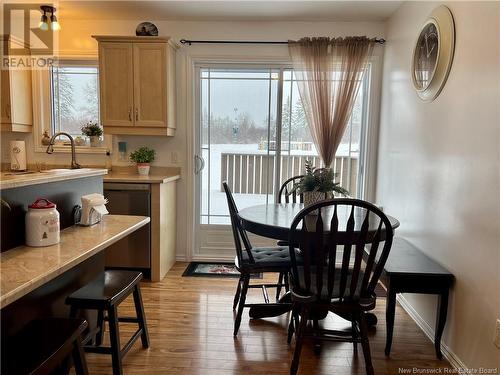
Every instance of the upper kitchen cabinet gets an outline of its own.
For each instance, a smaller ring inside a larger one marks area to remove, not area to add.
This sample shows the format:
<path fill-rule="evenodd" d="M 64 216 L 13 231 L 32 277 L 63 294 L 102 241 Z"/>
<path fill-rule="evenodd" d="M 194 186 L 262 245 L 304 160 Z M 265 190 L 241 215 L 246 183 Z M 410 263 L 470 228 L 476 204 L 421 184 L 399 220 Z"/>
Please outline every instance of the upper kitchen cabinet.
<path fill-rule="evenodd" d="M 131 37 L 109 36 L 93 36 L 99 44 L 100 117 L 104 132 L 108 134 L 153 135 L 164 135 L 171 136 L 175 135 L 175 54 L 178 47 L 167 37 Z"/>
<path fill-rule="evenodd" d="M 27 68 L 14 67 L 16 68 L 1 69 L 0 76 L 0 91 L 1 95 L 0 102 L 0 111 L 1 131 L 20 132 L 31 132 L 33 127 L 32 86 L 31 70 Z M 1 38 L 2 51 L 1 55 L 7 57 L 13 54 L 10 47 L 13 45 L 17 48 L 23 49 L 28 52 L 29 50 L 26 46 L 7 35 L 3 35 Z M 3 47 L 6 40 L 8 48 L 5 52 Z"/>

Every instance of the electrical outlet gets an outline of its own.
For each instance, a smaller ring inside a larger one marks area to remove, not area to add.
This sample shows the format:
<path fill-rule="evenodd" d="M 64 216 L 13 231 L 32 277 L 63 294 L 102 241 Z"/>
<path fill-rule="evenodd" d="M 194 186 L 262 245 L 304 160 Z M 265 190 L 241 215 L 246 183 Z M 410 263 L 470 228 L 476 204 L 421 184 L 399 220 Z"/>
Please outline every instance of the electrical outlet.
<path fill-rule="evenodd" d="M 173 151 L 171 153 L 171 161 L 173 164 L 177 164 L 178 162 L 178 156 L 177 152 Z"/>
<path fill-rule="evenodd" d="M 495 334 L 494 343 L 496 346 L 496 347 L 500 349 L 500 319 L 497 319 L 496 321 L 496 325 Z"/>

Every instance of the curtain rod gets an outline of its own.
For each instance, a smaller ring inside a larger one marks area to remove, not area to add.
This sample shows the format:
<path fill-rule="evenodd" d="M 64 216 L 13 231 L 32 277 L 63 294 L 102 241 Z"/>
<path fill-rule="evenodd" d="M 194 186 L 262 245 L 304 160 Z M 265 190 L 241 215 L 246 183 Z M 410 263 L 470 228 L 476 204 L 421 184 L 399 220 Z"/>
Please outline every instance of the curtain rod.
<path fill-rule="evenodd" d="M 288 44 L 288 41 L 242 41 L 224 40 L 226 41 L 218 40 L 196 40 L 180 39 L 180 43 L 184 45 L 201 44 L 266 44 L 283 45 Z M 376 43 L 383 45 L 386 41 L 382 38 L 373 38 L 372 40 Z"/>

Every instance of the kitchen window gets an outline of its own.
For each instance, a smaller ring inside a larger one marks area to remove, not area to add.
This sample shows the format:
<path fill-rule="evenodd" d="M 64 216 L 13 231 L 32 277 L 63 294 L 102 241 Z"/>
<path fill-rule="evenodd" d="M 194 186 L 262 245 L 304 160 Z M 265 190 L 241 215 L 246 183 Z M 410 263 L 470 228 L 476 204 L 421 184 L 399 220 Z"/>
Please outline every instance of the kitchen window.
<path fill-rule="evenodd" d="M 112 137 L 104 135 L 100 147 L 90 147 L 89 141 L 81 132 L 81 128 L 89 121 L 100 123 L 99 114 L 99 72 L 97 60 L 60 59 L 57 64 L 48 69 L 33 70 L 34 112 L 35 152 L 45 152 L 48 146 L 42 144 L 43 134 L 46 133 L 50 136 L 58 132 L 66 132 L 74 137 L 81 137 L 76 149 L 76 153 L 105 154 L 112 151 Z M 63 137 L 58 137 L 53 151 L 67 153 L 71 151 L 69 139 Z"/>
<path fill-rule="evenodd" d="M 93 64 L 65 64 L 63 63 L 51 68 L 50 74 L 52 134 L 59 132 L 65 132 L 75 137 L 81 135 L 81 129 L 87 122 L 99 122 L 99 100 L 98 67 Z"/>

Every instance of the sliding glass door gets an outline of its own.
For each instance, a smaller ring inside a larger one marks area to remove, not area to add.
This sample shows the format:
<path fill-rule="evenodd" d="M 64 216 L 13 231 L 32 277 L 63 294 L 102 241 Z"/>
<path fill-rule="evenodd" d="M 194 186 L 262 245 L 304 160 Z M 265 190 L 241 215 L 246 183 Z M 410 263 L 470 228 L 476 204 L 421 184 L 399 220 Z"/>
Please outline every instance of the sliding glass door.
<path fill-rule="evenodd" d="M 233 192 L 235 201 L 239 209 L 254 205 L 274 203 L 281 183 L 290 177 L 303 173 L 305 159 L 310 159 L 318 166 L 322 166 L 310 134 L 293 71 L 289 66 L 253 66 L 213 64 L 196 66 L 196 153 L 195 157 L 197 241 L 195 254 L 210 257 L 231 255 L 233 246 L 226 200 L 221 183 L 226 180 Z M 358 189 L 361 179 L 359 161 L 361 151 L 360 144 L 366 116 L 367 85 L 363 85 L 333 166 L 337 173 L 337 180 L 355 196 L 359 196 Z"/>

